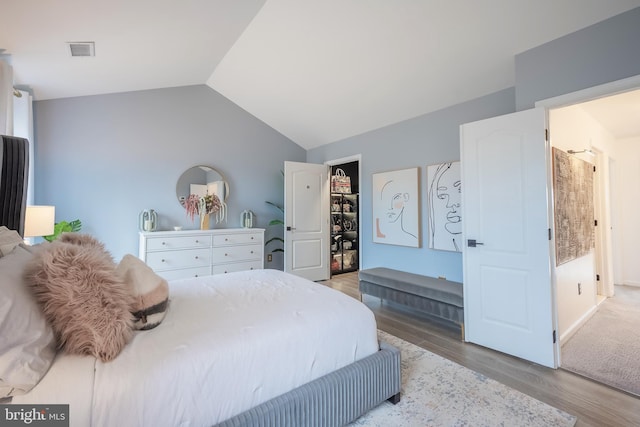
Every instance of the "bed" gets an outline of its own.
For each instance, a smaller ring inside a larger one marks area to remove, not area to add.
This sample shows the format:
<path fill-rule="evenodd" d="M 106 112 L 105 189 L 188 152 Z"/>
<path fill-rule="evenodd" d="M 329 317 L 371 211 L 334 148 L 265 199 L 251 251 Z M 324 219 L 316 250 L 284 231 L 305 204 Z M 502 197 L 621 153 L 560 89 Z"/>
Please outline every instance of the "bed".
<path fill-rule="evenodd" d="M 377 340 L 376 322 L 372 312 L 361 303 L 335 290 L 277 270 L 256 270 L 169 282 L 169 305 L 162 323 L 150 330 L 138 331 L 115 359 L 105 363 L 91 356 L 71 355 L 59 351 L 45 376 L 26 394 L 13 396 L 11 404 L 69 404 L 71 426 L 155 425 L 160 426 L 240 426 L 244 425 L 321 426 L 337 426 L 347 424 L 387 399 L 397 403 L 400 391 L 400 356 L 398 350 Z"/>

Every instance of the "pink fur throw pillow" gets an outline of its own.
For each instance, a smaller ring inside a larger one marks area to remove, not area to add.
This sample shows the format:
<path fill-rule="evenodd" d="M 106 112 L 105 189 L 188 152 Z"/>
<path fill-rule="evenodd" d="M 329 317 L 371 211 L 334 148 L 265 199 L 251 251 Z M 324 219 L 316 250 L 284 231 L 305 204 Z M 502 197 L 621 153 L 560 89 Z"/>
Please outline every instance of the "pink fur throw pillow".
<path fill-rule="evenodd" d="M 58 237 L 57 241 L 60 242 L 68 243 L 86 247 L 94 247 L 102 251 L 105 258 L 113 262 L 113 260 L 110 253 L 105 249 L 104 244 L 92 236 L 88 234 L 84 234 L 73 232 L 64 232 Z"/>
<path fill-rule="evenodd" d="M 71 354 L 91 355 L 105 362 L 114 359 L 132 337 L 132 317 L 130 311 L 132 296 L 129 286 L 115 274 L 115 265 L 111 256 L 101 243 L 90 237 L 68 236 L 55 241 L 36 253 L 33 260 L 27 268 L 25 276 L 55 333 L 58 347 Z"/>

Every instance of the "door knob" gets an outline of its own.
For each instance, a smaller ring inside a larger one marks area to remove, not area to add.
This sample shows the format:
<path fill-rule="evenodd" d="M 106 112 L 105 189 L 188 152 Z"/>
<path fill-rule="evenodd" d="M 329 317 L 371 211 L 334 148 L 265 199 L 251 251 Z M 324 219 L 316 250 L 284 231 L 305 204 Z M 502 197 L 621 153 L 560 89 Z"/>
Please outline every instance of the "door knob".
<path fill-rule="evenodd" d="M 479 245 L 484 245 L 484 243 L 478 242 L 474 239 L 468 239 L 467 241 L 468 247 L 475 247 Z"/>

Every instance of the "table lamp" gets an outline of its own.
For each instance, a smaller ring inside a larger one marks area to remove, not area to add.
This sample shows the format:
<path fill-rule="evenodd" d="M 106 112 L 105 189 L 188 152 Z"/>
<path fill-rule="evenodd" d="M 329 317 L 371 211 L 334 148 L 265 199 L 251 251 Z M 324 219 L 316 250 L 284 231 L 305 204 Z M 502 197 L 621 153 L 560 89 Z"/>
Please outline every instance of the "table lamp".
<path fill-rule="evenodd" d="M 54 233 L 55 207 L 53 206 L 47 206 L 41 205 L 39 206 L 33 205 L 26 207 L 25 218 L 24 237 L 38 237 L 50 235 Z"/>

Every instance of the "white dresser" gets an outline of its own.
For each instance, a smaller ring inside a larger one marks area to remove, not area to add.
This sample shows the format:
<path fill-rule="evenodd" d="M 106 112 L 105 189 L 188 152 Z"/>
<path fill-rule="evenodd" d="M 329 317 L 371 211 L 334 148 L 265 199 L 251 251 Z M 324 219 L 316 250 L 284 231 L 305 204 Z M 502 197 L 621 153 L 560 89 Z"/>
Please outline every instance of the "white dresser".
<path fill-rule="evenodd" d="M 224 229 L 145 232 L 139 232 L 139 257 L 158 274 L 168 280 L 209 275 L 229 272 L 264 268 L 264 229 L 252 228 Z"/>

